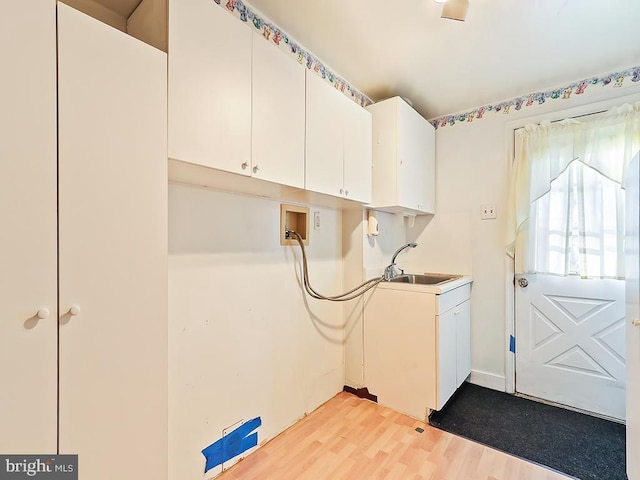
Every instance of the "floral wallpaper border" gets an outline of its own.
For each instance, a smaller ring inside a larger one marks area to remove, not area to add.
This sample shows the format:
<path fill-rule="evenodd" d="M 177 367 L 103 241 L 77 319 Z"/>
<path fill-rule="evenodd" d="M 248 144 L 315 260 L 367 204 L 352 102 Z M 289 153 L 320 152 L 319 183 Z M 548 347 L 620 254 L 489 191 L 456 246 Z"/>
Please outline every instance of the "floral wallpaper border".
<path fill-rule="evenodd" d="M 268 20 L 262 17 L 241 0 L 214 0 L 216 4 L 223 5 L 230 12 L 245 23 L 251 23 L 256 30 L 260 31 L 263 37 L 277 46 L 287 50 L 301 64 L 312 70 L 341 92 L 350 97 L 355 102 L 364 107 L 373 103 L 368 97 L 356 89 L 345 80 L 332 71 L 317 58 L 299 45 L 282 30 Z"/>
<path fill-rule="evenodd" d="M 485 105 L 463 113 L 441 116 L 430 121 L 436 129 L 464 122 L 469 123 L 483 118 L 488 113 L 497 113 L 508 114 L 514 111 L 520 111 L 524 107 L 543 104 L 548 100 L 567 100 L 573 95 L 582 95 L 588 87 L 598 85 L 605 86 L 622 87 L 627 78 L 634 82 L 640 82 L 640 65 L 625 70 L 582 80 L 563 87 L 528 94 L 498 103 Z M 267 19 L 261 16 L 241 0 L 213 0 L 216 4 L 223 6 L 243 22 L 252 24 L 254 28 L 260 32 L 264 39 L 285 50 L 301 64 L 313 71 L 361 106 L 365 107 L 375 102 L 369 98 L 327 67 L 322 61 L 296 43 L 288 34 Z"/>
<path fill-rule="evenodd" d="M 573 83 L 564 87 L 529 94 L 494 104 L 488 104 L 464 113 L 443 116 L 430 121 L 436 129 L 454 125 L 458 122 L 465 122 L 469 123 L 482 118 L 487 112 L 507 114 L 513 111 L 518 111 L 525 107 L 544 104 L 548 100 L 567 100 L 573 95 L 582 95 L 588 87 L 597 85 L 621 88 L 627 78 L 636 83 L 640 81 L 640 65 L 625 70 L 598 77 L 593 77 Z"/>

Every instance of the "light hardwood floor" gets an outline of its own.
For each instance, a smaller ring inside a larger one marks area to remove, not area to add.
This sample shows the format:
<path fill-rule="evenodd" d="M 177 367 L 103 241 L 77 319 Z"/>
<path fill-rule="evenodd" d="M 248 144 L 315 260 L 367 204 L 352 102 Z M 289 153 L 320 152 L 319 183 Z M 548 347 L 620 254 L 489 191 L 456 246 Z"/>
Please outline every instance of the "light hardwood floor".
<path fill-rule="evenodd" d="M 392 410 L 343 392 L 339 394 L 306 417 L 221 475 L 218 480 L 371 480 L 375 479 L 438 480 L 565 480 L 570 478 L 536 465 L 437 429 Z M 416 427 L 425 428 L 423 433 L 415 432 Z"/>

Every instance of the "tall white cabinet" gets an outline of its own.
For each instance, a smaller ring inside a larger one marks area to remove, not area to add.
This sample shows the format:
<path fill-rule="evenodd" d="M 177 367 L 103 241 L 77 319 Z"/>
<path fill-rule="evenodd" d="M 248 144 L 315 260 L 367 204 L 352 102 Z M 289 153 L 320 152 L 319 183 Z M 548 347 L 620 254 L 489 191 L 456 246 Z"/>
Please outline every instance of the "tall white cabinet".
<path fill-rule="evenodd" d="M 119 478 L 167 478 L 167 251 L 166 54 L 60 3 L 58 7 L 59 189 L 59 289 L 60 314 L 59 345 L 59 452 L 79 454 L 83 479 L 104 480 Z"/>
<path fill-rule="evenodd" d="M 166 55 L 165 54 L 58 2 L 56 39 L 56 1 L 12 1 L 0 21 L 3 34 L 11 35 L 2 42 L 3 58 L 10 67 L 2 93 L 3 108 L 0 117 L 5 162 L 0 182 L 0 215 L 3 223 L 0 318 L 0 371 L 4 382 L 0 394 L 0 451 L 7 453 L 78 453 L 82 478 L 96 480 L 152 478 L 167 478 L 167 275 Z"/>
<path fill-rule="evenodd" d="M 50 453 L 56 451 L 57 318 L 56 189 L 56 0 L 5 0 L 0 18 L 0 57 L 3 63 L 3 72 L 0 81 L 0 148 L 2 155 L 2 172 L 0 176 L 0 375 L 3 384 L 0 390 L 0 453 Z"/>

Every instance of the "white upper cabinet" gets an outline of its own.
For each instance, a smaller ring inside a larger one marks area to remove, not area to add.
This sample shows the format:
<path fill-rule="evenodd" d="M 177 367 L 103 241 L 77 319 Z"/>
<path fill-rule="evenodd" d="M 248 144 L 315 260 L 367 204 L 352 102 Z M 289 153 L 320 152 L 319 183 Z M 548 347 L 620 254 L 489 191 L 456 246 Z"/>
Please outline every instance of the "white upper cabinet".
<path fill-rule="evenodd" d="M 7 0 L 2 3 L 3 13 L 0 17 L 0 56 L 4 65 L 0 93 L 0 151 L 2 155 L 2 172 L 0 176 L 0 220 L 2 227 L 0 258 L 0 376 L 2 383 L 0 390 L 0 452 L 7 454 L 31 454 L 52 453 L 56 452 L 57 420 L 57 354 L 56 145 L 56 0 L 29 1 Z"/>
<path fill-rule="evenodd" d="M 304 184 L 305 106 L 305 80 L 304 67 L 295 61 L 273 44 L 257 33 L 253 33 L 252 130 L 252 154 L 251 173 L 254 177 L 286 185 L 303 188 Z"/>
<path fill-rule="evenodd" d="M 372 120 L 369 112 L 354 102 L 343 96 L 345 129 L 344 130 L 344 180 L 345 198 L 365 203 L 371 203 L 372 141 Z"/>
<path fill-rule="evenodd" d="M 304 187 L 304 148 L 305 90 L 304 67 L 288 57 L 284 51 L 249 28 L 223 8 L 210 0 L 170 0 L 169 10 L 169 158 L 300 188 Z"/>
<path fill-rule="evenodd" d="M 306 94 L 306 166 L 305 189 L 313 191 L 367 203 L 371 200 L 371 115 L 314 73 L 307 71 Z"/>
<path fill-rule="evenodd" d="M 373 123 L 373 177 L 372 206 L 378 209 L 398 213 L 421 214 L 426 213 L 435 214 L 435 128 L 403 100 L 399 96 L 366 107 L 372 113 Z"/>
<path fill-rule="evenodd" d="M 306 164 L 305 189 L 336 196 L 343 196 L 343 130 L 341 120 L 339 116 L 340 105 L 338 93 L 322 79 L 313 73 L 307 71 L 306 79 Z"/>
<path fill-rule="evenodd" d="M 169 0 L 169 158 L 268 181 L 278 184 L 312 191 L 366 203 L 371 201 L 371 114 L 330 85 L 295 61 L 283 50 L 239 21 L 223 7 L 210 0 Z"/>
<path fill-rule="evenodd" d="M 247 175 L 251 175 L 251 143 L 252 31 L 211 0 L 170 0 L 169 5 L 169 126 L 168 154 L 170 158 Z"/>

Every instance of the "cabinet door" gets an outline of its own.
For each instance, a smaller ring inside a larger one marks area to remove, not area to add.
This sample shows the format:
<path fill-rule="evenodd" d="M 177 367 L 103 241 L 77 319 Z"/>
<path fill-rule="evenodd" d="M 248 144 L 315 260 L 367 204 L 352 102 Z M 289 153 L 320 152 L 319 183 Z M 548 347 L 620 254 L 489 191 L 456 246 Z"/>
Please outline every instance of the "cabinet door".
<path fill-rule="evenodd" d="M 167 478 L 167 163 L 166 140 L 166 54 L 60 3 L 58 7 L 59 113 L 59 270 L 60 334 L 59 393 L 60 453 L 79 453 L 83 478 L 95 480 Z"/>
<path fill-rule="evenodd" d="M 456 382 L 457 368 L 457 322 L 456 307 L 437 316 L 438 376 L 437 410 L 441 409 L 457 388 Z"/>
<path fill-rule="evenodd" d="M 55 0 L 28 1 L 8 0 L 3 3 L 3 13 L 0 17 L 0 55 L 3 65 L 0 93 L 0 150 L 3 159 L 0 177 L 0 246 L 0 377 L 2 381 L 0 392 L 0 452 L 8 454 L 55 453 L 57 421 L 57 322 L 56 183 L 56 61 Z M 49 310 L 49 317 L 40 319 L 35 314 L 40 308 Z"/>
<path fill-rule="evenodd" d="M 262 36 L 254 33 L 253 39 L 252 152 L 252 176 L 286 185 L 303 188 L 304 184 L 305 107 L 305 88 L 304 67 L 290 58 Z"/>
<path fill-rule="evenodd" d="M 251 30 L 235 18 L 221 6 L 210 0 L 170 0 L 169 8 L 169 157 L 197 164 L 243 174 L 250 175 L 251 153 Z"/>
<path fill-rule="evenodd" d="M 470 319 L 470 299 L 454 308 L 454 313 L 456 317 L 456 388 L 460 386 L 471 372 L 471 342 Z"/>
<path fill-rule="evenodd" d="M 344 167 L 343 167 L 345 198 L 366 203 L 371 203 L 372 157 L 372 122 L 370 113 L 343 95 L 344 123 Z"/>
<path fill-rule="evenodd" d="M 313 73 L 306 70 L 306 154 L 305 189 L 336 196 L 343 196 L 343 121 L 340 115 L 343 111 L 338 92 L 325 81 Z"/>
<path fill-rule="evenodd" d="M 423 211 L 433 202 L 428 201 L 427 192 L 429 187 L 433 193 L 433 178 L 428 178 L 428 169 L 429 159 L 434 155 L 430 153 L 429 147 L 432 146 L 430 126 L 417 112 L 404 102 L 398 102 L 397 150 L 398 154 L 398 203 L 402 207 Z"/>

